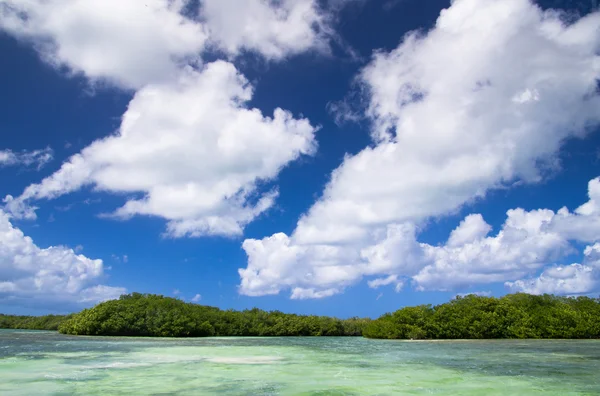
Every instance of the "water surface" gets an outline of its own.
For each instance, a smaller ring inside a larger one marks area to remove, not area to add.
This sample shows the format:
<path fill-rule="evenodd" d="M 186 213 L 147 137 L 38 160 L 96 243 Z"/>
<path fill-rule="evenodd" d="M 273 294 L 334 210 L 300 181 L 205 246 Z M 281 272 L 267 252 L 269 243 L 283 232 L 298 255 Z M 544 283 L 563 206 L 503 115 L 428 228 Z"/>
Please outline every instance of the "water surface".
<path fill-rule="evenodd" d="M 600 341 L 516 341 L 457 341 L 417 342 L 370 340 L 359 338 L 217 338 L 183 339 L 97 337 L 70 337 L 51 332 L 0 330 L 0 395 L 286 395 L 548 395 L 600 395 Z"/>

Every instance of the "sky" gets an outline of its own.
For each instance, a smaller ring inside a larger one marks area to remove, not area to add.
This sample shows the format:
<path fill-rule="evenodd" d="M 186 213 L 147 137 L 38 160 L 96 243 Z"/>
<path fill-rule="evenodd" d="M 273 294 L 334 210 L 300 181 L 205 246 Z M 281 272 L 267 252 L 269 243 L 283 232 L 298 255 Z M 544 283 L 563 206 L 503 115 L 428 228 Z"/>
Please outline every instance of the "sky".
<path fill-rule="evenodd" d="M 227 309 L 258 308 L 305 314 L 375 317 L 408 305 L 442 303 L 462 294 L 497 296 L 515 292 L 597 296 L 600 292 L 600 16 L 597 1 L 463 0 L 156 0 L 87 2 L 83 0 L 0 0 L 0 282 L 0 312 L 22 314 L 70 313 L 129 292 L 154 293 Z"/>

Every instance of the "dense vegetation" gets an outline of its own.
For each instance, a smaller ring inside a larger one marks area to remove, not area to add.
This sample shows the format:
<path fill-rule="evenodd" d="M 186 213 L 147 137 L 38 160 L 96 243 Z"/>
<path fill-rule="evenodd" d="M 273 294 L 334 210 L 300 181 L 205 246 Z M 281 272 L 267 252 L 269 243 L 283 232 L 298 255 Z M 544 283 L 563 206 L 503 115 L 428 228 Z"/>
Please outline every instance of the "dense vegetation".
<path fill-rule="evenodd" d="M 71 317 L 73 315 L 57 315 L 35 316 L 26 316 L 6 315 L 0 314 L 0 328 L 9 329 L 19 329 L 42 330 L 57 330 L 60 324 Z"/>
<path fill-rule="evenodd" d="M 368 324 L 363 331 L 364 336 L 370 338 L 399 339 L 485 339 L 510 338 L 600 338 L 600 300 L 586 297 L 571 298 L 548 295 L 537 296 L 520 293 L 499 298 L 474 296 L 458 297 L 450 302 L 433 307 L 429 305 L 403 308 L 393 313 L 384 315 Z"/>
<path fill-rule="evenodd" d="M 361 336 L 363 327 L 370 320 L 356 318 L 345 320 L 327 317 L 286 314 L 278 311 L 268 312 L 257 309 L 241 311 L 228 310 L 224 311 L 217 308 L 188 303 L 177 299 L 154 295 L 135 293 L 121 296 L 118 300 L 111 300 L 82 311 L 60 325 L 58 330 L 62 333 L 77 335 L 138 336 L 185 337 L 218 336 Z"/>
<path fill-rule="evenodd" d="M 436 306 L 426 305 L 404 308 L 374 320 L 355 318 L 344 320 L 328 317 L 287 314 L 277 311 L 267 312 L 256 308 L 244 311 L 222 310 L 212 307 L 188 303 L 177 299 L 156 295 L 132 293 L 71 315 L 23 316 L 0 315 L 0 328 L 18 329 L 57 330 L 65 334 L 84 335 L 191 337 L 208 336 L 362 336 L 370 338 L 399 339 L 483 339 L 506 338 L 600 338 L 600 300 L 587 297 L 568 298 L 549 295 L 535 296 L 521 293 L 509 295 L 499 298 L 474 296 L 458 297 L 447 303 Z"/>

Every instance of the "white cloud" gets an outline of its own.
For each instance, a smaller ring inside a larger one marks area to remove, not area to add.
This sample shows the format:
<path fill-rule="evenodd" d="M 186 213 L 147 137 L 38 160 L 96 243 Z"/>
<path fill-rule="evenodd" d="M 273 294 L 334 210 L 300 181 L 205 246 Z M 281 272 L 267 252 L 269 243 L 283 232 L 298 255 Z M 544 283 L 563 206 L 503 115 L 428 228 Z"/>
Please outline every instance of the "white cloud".
<path fill-rule="evenodd" d="M 556 212 L 546 209 L 533 210 L 528 212 L 520 208 L 507 211 L 507 219 L 497 235 L 488 237 L 483 233 L 477 238 L 458 244 L 453 238 L 462 228 L 469 227 L 468 216 L 451 235 L 447 244 L 443 246 L 434 246 L 420 243 L 424 259 L 419 263 L 423 268 L 415 274 L 408 272 L 398 265 L 399 274 L 412 277 L 413 284 L 420 290 L 451 290 L 472 285 L 510 281 L 538 271 L 546 265 L 576 250 L 571 246 L 570 241 L 593 242 L 600 239 L 600 211 L 586 211 L 585 208 L 594 207 L 600 200 L 596 187 L 600 182 L 598 178 L 590 181 L 588 187 L 589 201 L 571 213 L 565 207 Z M 555 269 L 547 269 L 541 277 L 546 285 L 559 276 Z M 598 286 L 591 283 L 591 277 L 585 281 L 580 277 L 576 277 L 571 281 L 583 288 L 592 288 Z M 589 257 L 594 256 L 594 247 L 588 247 L 584 254 Z M 565 269 L 564 273 L 576 273 Z M 563 285 L 562 290 L 567 293 L 567 288 Z M 513 284 L 513 289 L 522 283 Z M 580 268 L 576 267 L 557 267 L 558 268 Z M 582 276 L 588 272 L 581 270 Z M 554 292 L 559 293 L 560 287 Z"/>
<path fill-rule="evenodd" d="M 15 199 L 12 195 L 8 195 L 3 199 L 4 207 L 0 209 L 2 209 L 6 212 L 17 218 L 33 220 L 37 218 L 35 211 L 38 207 L 29 205 L 25 201 L 20 199 Z"/>
<path fill-rule="evenodd" d="M 288 55 L 302 52 L 312 48 L 324 50 L 328 49 L 327 25 L 327 17 L 324 10 L 320 9 L 316 0 L 283 0 L 277 1 L 251 0 L 240 1 L 236 0 L 203 0 L 202 15 L 210 32 L 211 39 L 228 53 L 235 56 L 244 50 L 257 52 L 270 59 L 280 59 Z"/>
<path fill-rule="evenodd" d="M 385 236 L 381 242 L 362 249 L 360 252 L 361 261 L 369 264 L 359 271 L 365 275 L 375 275 L 392 273 L 390 271 L 400 271 L 406 274 L 413 274 L 420 269 L 421 264 L 425 259 L 423 250 L 421 245 L 416 241 L 417 229 L 414 225 L 407 223 L 403 224 L 394 224 L 387 227 L 387 231 Z"/>
<path fill-rule="evenodd" d="M 495 237 L 485 238 L 490 228 L 479 215 L 469 216 L 451 236 L 449 244 L 439 248 L 418 243 L 415 236 L 427 219 L 453 213 L 469 202 L 484 197 L 488 190 L 510 185 L 516 181 L 534 183 L 557 166 L 557 152 L 566 138 L 583 136 L 600 121 L 600 98 L 596 92 L 600 69 L 599 45 L 600 12 L 565 26 L 557 12 L 544 12 L 526 0 L 457 0 L 441 14 L 434 29 L 424 34 L 410 33 L 394 51 L 378 53 L 358 77 L 371 96 L 366 115 L 371 119 L 374 145 L 353 156 L 347 156 L 326 187 L 321 199 L 299 220 L 293 235 L 278 234 L 262 240 L 246 240 L 243 245 L 248 257 L 248 268 L 240 270 L 242 295 L 274 294 L 286 289 L 342 290 L 365 276 L 399 275 L 414 277 L 417 287 L 447 289 L 462 285 L 506 281 L 540 268 L 550 259 L 563 253 L 569 239 L 594 240 L 597 216 L 578 217 L 594 205 L 583 206 L 574 214 L 547 211 L 525 212 L 521 210 L 510 212 L 504 229 Z M 551 232 L 545 232 L 549 222 L 556 228 Z"/>
<path fill-rule="evenodd" d="M 551 210 L 539 210 L 528 212 L 521 209 L 508 210 L 506 221 L 497 235 L 478 239 L 459 245 L 432 246 L 425 244 L 421 244 L 426 260 L 420 263 L 423 267 L 417 274 L 406 274 L 412 276 L 417 288 L 423 290 L 451 290 L 472 285 L 500 282 L 510 279 L 515 279 L 536 270 L 552 260 L 560 257 L 569 250 L 568 240 L 552 230 L 554 214 Z M 464 221 L 453 233 L 466 224 Z"/>
<path fill-rule="evenodd" d="M 94 303 L 115 298 L 127 291 L 123 288 L 97 284 L 103 279 L 103 261 L 90 259 L 66 247 L 56 246 L 41 248 L 34 244 L 31 238 L 24 235 L 22 231 L 12 226 L 9 215 L 0 210 L 0 280 L 0 302 L 7 303 L 11 302 L 16 303 L 42 304 L 55 303 Z"/>
<path fill-rule="evenodd" d="M 380 287 L 385 286 L 392 284 L 396 284 L 396 291 L 399 292 L 403 286 L 403 282 L 398 280 L 398 276 L 396 275 L 390 275 L 390 276 L 383 278 L 379 278 L 369 281 L 368 282 L 368 286 L 371 288 L 376 289 Z"/>
<path fill-rule="evenodd" d="M 89 186 L 105 191 L 127 194 L 144 194 L 140 199 L 132 197 L 111 216 L 125 218 L 140 214 L 163 217 L 169 220 L 166 234 L 170 236 L 239 235 L 244 226 L 272 206 L 278 194 L 277 189 L 260 193 L 262 184 L 275 178 L 280 169 L 301 155 L 315 152 L 314 129 L 306 119 L 294 119 L 290 113 L 276 108 L 272 117 L 263 116 L 259 110 L 244 107 L 252 95 L 252 88 L 231 64 L 220 61 L 202 65 L 202 53 L 216 45 L 233 57 L 247 51 L 257 52 L 269 59 L 278 59 L 313 48 L 325 49 L 333 34 L 328 25 L 334 21 L 333 15 L 347 0 L 322 8 L 316 0 L 287 0 L 274 2 L 258 0 L 239 2 L 204 0 L 198 4 L 185 0 L 151 0 L 140 2 L 109 0 L 91 4 L 83 0 L 0 0 L 0 28 L 19 39 L 31 42 L 45 60 L 56 67 L 82 74 L 93 82 L 104 81 L 125 88 L 138 90 L 130 104 L 117 134 L 97 141 L 69 159 L 58 172 L 26 190 L 21 197 L 5 196 L 4 209 L 16 217 L 34 219 L 36 207 L 27 202 L 32 199 L 51 198 Z"/>
<path fill-rule="evenodd" d="M 214 46 L 234 57 L 246 51 L 256 52 L 268 59 L 276 60 L 311 49 L 328 50 L 329 42 L 334 34 L 330 26 L 334 19 L 333 15 L 347 0 L 342 1 L 327 9 L 320 7 L 317 0 L 280 0 L 276 1 L 254 0 L 204 0 L 200 2 L 200 15 L 194 15 L 195 2 L 188 0 L 153 0 L 135 1 L 107 0 L 92 2 L 84 0 L 0 0 L 0 28 L 19 39 L 31 42 L 44 60 L 57 68 L 66 67 L 71 73 L 82 73 L 93 82 L 104 81 L 129 89 L 138 89 L 149 83 L 158 83 L 176 79 L 183 64 L 202 63 L 202 53 Z"/>
<path fill-rule="evenodd" d="M 196 303 L 200 301 L 201 301 L 202 297 L 200 294 L 196 294 L 191 300 L 192 302 Z"/>
<path fill-rule="evenodd" d="M 321 259 L 316 253 L 315 247 L 294 246 L 284 233 L 260 241 L 246 240 L 243 245 L 250 259 L 248 268 L 240 271 L 243 292 L 250 291 L 255 295 L 261 295 L 261 289 L 275 295 L 284 287 L 292 287 L 292 298 L 311 298 L 331 295 L 366 276 L 389 274 L 385 277 L 368 280 L 369 287 L 376 288 L 393 284 L 398 292 L 407 278 L 417 290 L 435 290 L 448 291 L 483 284 L 505 282 L 510 289 L 538 293 L 575 294 L 600 290 L 600 242 L 585 248 L 585 263 L 568 266 L 545 266 L 576 251 L 569 241 L 592 242 L 600 240 L 600 210 L 590 209 L 599 207 L 600 197 L 597 190 L 600 178 L 589 181 L 588 193 L 590 200 L 572 212 L 563 207 L 557 212 L 547 209 L 527 211 L 519 208 L 509 210 L 504 225 L 496 235 L 488 236 L 490 227 L 479 214 L 467 216 L 450 235 L 446 244 L 439 246 L 418 242 L 415 227 L 408 224 L 389 226 L 386 236 L 379 244 L 363 249 L 360 259 L 353 265 L 341 265 L 338 251 L 321 248 Z M 539 278 L 522 280 L 525 276 L 534 274 L 545 268 Z M 307 267 L 304 262 L 310 262 L 313 266 Z"/>
<path fill-rule="evenodd" d="M 164 81 L 177 75 L 180 63 L 186 63 L 189 58 L 197 57 L 203 49 L 208 38 L 203 25 L 181 15 L 187 1 L 155 0 L 133 1 L 107 0 L 92 2 L 81 0 L 66 1 L 60 0 L 0 0 L 0 28 L 21 39 L 32 41 L 44 60 L 58 67 L 66 67 L 74 73 L 83 73 L 92 80 L 107 80 L 114 84 L 128 88 L 138 88 L 150 82 Z"/>
<path fill-rule="evenodd" d="M 585 247 L 583 264 L 559 265 L 550 267 L 543 271 L 538 277 L 518 280 L 511 282 L 506 282 L 506 287 L 513 291 L 518 291 L 533 294 L 565 294 L 569 295 L 584 294 L 598 291 L 600 288 L 600 243 L 595 243 L 594 245 Z"/>
<path fill-rule="evenodd" d="M 297 287 L 292 290 L 291 299 L 296 299 L 300 300 L 307 299 L 318 299 L 332 296 L 333 295 L 339 293 L 339 290 L 335 289 L 329 289 L 317 291 L 313 288 L 306 289 L 304 288 Z"/>
<path fill-rule="evenodd" d="M 593 268 L 579 264 L 572 264 L 565 266 L 558 266 L 550 268 L 545 271 L 537 278 L 524 280 L 518 280 L 514 282 L 506 282 L 506 286 L 513 292 L 523 292 L 531 294 L 566 294 L 570 295 L 577 294 L 585 294 L 597 290 L 598 285 L 597 274 L 594 275 Z"/>
<path fill-rule="evenodd" d="M 109 300 L 116 299 L 121 295 L 127 292 L 125 288 L 107 286 L 105 285 L 97 285 L 81 290 L 77 303 L 96 303 Z"/>
<path fill-rule="evenodd" d="M 455 296 L 463 297 L 470 296 L 468 295 L 473 295 L 483 297 L 488 297 L 492 296 L 492 293 L 489 291 L 475 291 L 473 292 L 463 293 L 459 293 Z"/>
<path fill-rule="evenodd" d="M 252 88 L 230 63 L 218 61 L 209 64 L 200 72 L 189 70 L 182 74 L 177 84 L 150 85 L 139 91 L 130 103 L 117 134 L 96 141 L 71 158 L 55 173 L 38 184 L 30 185 L 19 198 L 6 197 L 6 208 L 16 216 L 31 218 L 35 215 L 26 203 L 31 200 L 51 199 L 89 185 L 99 190 L 125 194 L 143 193 L 143 197 L 131 198 L 111 215 L 124 219 L 135 215 L 159 216 L 168 220 L 167 234 L 173 237 L 211 235 L 239 235 L 246 224 L 272 206 L 277 195 L 277 190 L 259 193 L 261 183 L 272 180 L 285 165 L 303 155 L 311 155 L 316 151 L 315 129 L 307 119 L 296 119 L 288 112 L 278 108 L 271 117 L 266 117 L 257 109 L 246 108 L 245 103 L 252 98 Z"/>
<path fill-rule="evenodd" d="M 29 151 L 15 152 L 8 149 L 0 150 L 0 167 L 11 166 L 27 166 L 25 167 L 34 166 L 38 171 L 53 159 L 53 150 L 49 148 L 45 148 L 45 149 Z"/>
<path fill-rule="evenodd" d="M 119 263 L 128 263 L 129 258 L 128 257 L 127 255 L 120 256 L 113 254 L 112 253 L 111 257 L 113 260 Z"/>
<path fill-rule="evenodd" d="M 284 166 L 302 155 L 311 155 L 316 151 L 315 129 L 306 119 L 295 119 L 290 113 L 278 108 L 271 117 L 244 106 L 252 97 L 252 88 L 230 63 L 220 61 L 204 65 L 201 55 L 214 44 L 232 57 L 251 50 L 273 61 L 310 49 L 326 50 L 333 33 L 328 25 L 333 21 L 331 11 L 339 9 L 346 0 L 335 1 L 335 7 L 324 11 L 315 0 L 249 1 L 240 2 L 203 0 L 200 5 L 201 15 L 192 15 L 193 3 L 187 0 L 104 1 L 90 2 L 83 0 L 0 0 L 0 30 L 33 45 L 43 60 L 60 70 L 86 77 L 92 84 L 105 83 L 137 91 L 116 134 L 97 141 L 69 159 L 58 171 L 38 184 L 30 185 L 20 197 L 6 196 L 3 209 L 15 217 L 34 219 L 36 207 L 31 205 L 32 200 L 50 199 L 87 187 L 127 195 L 127 203 L 110 215 L 124 219 L 136 215 L 160 216 L 168 220 L 167 234 L 174 237 L 208 235 L 239 235 L 246 224 L 272 206 L 278 194 L 276 189 L 261 193 L 263 183 L 273 180 Z M 31 157 L 7 151 L 0 153 L 0 164 L 31 161 L 40 165 L 50 158 L 39 153 Z M 100 286 L 79 290 L 83 302 L 123 290 Z M 11 281 L 1 283 L 2 290 L 23 290 Z"/>
<path fill-rule="evenodd" d="M 488 235 L 491 230 L 491 226 L 487 224 L 480 214 L 474 214 L 466 217 L 455 230 L 453 230 L 448 241 L 448 246 L 460 246 L 480 239 Z"/>
<path fill-rule="evenodd" d="M 173 295 L 177 296 L 181 294 L 181 291 L 178 289 L 174 289 L 173 291 Z"/>

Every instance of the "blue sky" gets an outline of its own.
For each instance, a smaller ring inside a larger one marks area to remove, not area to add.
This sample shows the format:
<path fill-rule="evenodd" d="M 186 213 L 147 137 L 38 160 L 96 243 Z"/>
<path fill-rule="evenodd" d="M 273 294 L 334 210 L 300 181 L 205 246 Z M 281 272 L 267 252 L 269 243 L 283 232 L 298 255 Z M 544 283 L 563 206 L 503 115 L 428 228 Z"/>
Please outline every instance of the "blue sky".
<path fill-rule="evenodd" d="M 458 294 L 474 292 L 497 296 L 516 291 L 596 296 L 600 288 L 600 172 L 599 17 L 594 1 L 463 0 L 447 1 L 314 0 L 169 2 L 161 0 L 124 4 L 115 0 L 92 7 L 81 2 L 0 0 L 0 93 L 0 196 L 5 197 L 0 212 L 0 300 L 3 313 L 69 312 L 132 291 L 163 294 L 222 308 L 252 308 L 341 316 L 376 316 L 406 305 L 443 302 Z"/>

